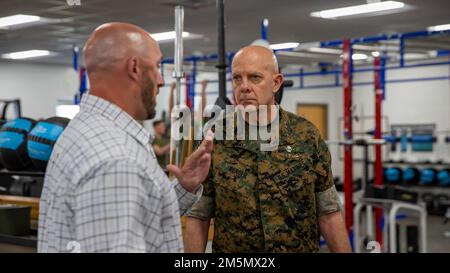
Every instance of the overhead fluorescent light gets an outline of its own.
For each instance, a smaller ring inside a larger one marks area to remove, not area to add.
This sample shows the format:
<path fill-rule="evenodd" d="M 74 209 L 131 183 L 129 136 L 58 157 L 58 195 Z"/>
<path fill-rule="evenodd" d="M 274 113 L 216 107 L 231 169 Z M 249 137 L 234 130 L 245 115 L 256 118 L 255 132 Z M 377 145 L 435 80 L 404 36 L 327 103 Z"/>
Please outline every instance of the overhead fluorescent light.
<path fill-rule="evenodd" d="M 366 54 L 356 53 L 352 55 L 352 60 L 363 60 L 367 59 L 367 55 Z"/>
<path fill-rule="evenodd" d="M 379 57 L 380 56 L 380 52 L 376 51 L 372 51 L 374 52 L 371 52 L 371 55 L 374 57 Z"/>
<path fill-rule="evenodd" d="M 17 14 L 18 15 L 14 15 L 0 18 L 0 28 L 8 27 L 10 26 L 28 23 L 40 21 L 40 17 L 31 15 Z"/>
<path fill-rule="evenodd" d="M 80 106 L 78 105 L 57 105 L 56 108 L 56 116 L 61 117 L 65 117 L 71 119 L 79 112 L 80 108 Z"/>
<path fill-rule="evenodd" d="M 2 56 L 3 58 L 14 59 L 21 59 L 37 57 L 45 56 L 50 55 L 50 52 L 47 50 L 29 50 L 25 51 L 15 52 L 4 54 Z"/>
<path fill-rule="evenodd" d="M 319 11 L 310 13 L 311 17 L 317 17 L 327 19 L 331 19 L 346 16 L 356 15 L 361 14 L 372 13 L 402 8 L 406 5 L 404 3 L 396 1 L 383 1 L 381 2 L 370 3 L 362 5 L 351 6 L 340 8 Z"/>
<path fill-rule="evenodd" d="M 450 24 L 443 24 L 445 25 L 441 25 L 431 26 L 426 29 L 429 31 L 439 31 L 450 30 Z"/>
<path fill-rule="evenodd" d="M 309 52 L 321 53 L 330 54 L 341 54 L 342 52 L 342 50 L 329 48 L 313 47 L 308 49 Z"/>
<path fill-rule="evenodd" d="M 270 47 L 271 48 L 274 50 L 286 49 L 295 48 L 300 44 L 298 43 L 293 42 L 289 42 L 287 43 L 271 44 Z"/>
<path fill-rule="evenodd" d="M 155 40 L 158 41 L 171 40 L 175 39 L 176 35 L 176 32 L 174 31 L 170 31 L 168 32 L 164 32 L 152 34 L 149 35 Z M 183 38 L 189 37 L 190 35 L 190 33 L 188 32 L 183 32 L 182 35 Z"/>

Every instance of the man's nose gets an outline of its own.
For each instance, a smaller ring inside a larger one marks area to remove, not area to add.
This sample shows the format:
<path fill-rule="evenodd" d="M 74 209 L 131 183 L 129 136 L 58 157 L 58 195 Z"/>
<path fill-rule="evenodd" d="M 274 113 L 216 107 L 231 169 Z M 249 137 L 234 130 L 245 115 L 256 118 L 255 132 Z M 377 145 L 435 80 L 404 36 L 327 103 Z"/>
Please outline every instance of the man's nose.
<path fill-rule="evenodd" d="M 162 77 L 161 73 L 158 73 L 158 79 L 157 83 L 158 87 L 163 87 L 165 84 L 164 78 Z"/>
<path fill-rule="evenodd" d="M 250 88 L 248 80 L 244 78 L 242 81 L 241 85 L 239 86 L 240 90 L 240 91 L 245 93 L 250 92 Z"/>

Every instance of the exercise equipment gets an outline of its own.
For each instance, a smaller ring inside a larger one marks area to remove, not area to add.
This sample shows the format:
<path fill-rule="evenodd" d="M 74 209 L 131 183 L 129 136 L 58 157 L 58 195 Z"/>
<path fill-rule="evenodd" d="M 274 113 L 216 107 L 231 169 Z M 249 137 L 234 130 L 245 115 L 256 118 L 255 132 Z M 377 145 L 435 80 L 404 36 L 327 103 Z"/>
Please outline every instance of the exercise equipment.
<path fill-rule="evenodd" d="M 174 106 L 179 108 L 180 104 L 181 84 L 181 79 L 184 78 L 183 67 L 183 40 L 182 36 L 184 24 L 184 10 L 183 6 L 179 5 L 175 7 L 175 29 L 174 54 L 174 65 L 173 78 L 175 78 L 176 87 L 175 90 L 175 102 Z M 179 166 L 181 161 L 181 153 L 180 149 L 181 147 L 180 142 L 171 137 L 170 146 L 170 164 L 174 164 Z M 171 136 L 175 135 L 172 132 Z"/>
<path fill-rule="evenodd" d="M 450 186 L 450 169 L 446 169 L 439 171 L 437 175 L 438 184 L 441 186 L 446 187 Z"/>
<path fill-rule="evenodd" d="M 289 87 L 293 86 L 293 81 L 291 80 L 285 80 L 275 95 L 275 100 L 277 104 L 281 104 L 282 99 L 284 90 L 285 87 Z"/>
<path fill-rule="evenodd" d="M 419 214 L 419 219 L 418 223 L 420 234 L 416 234 L 419 241 L 419 247 L 418 252 L 424 253 L 427 252 L 427 242 L 426 238 L 427 230 L 427 223 L 426 219 L 427 213 L 423 207 L 413 202 L 404 202 L 396 200 L 380 198 L 373 198 L 364 196 L 357 201 L 353 212 L 355 221 L 354 222 L 354 250 L 357 254 L 361 252 L 361 242 L 363 241 L 361 237 L 362 220 L 366 220 L 365 223 L 369 237 L 369 239 L 372 239 L 374 234 L 373 230 L 374 226 L 373 215 L 373 208 L 382 208 L 384 213 L 384 219 L 383 223 L 384 229 L 382 230 L 384 239 L 383 248 L 383 252 L 388 252 L 393 253 L 397 252 L 397 234 L 396 230 L 398 217 L 397 216 L 399 211 L 405 212 L 407 210 Z M 362 212 L 365 207 L 366 219 L 362 218 Z"/>
<path fill-rule="evenodd" d="M 406 227 L 406 245 L 407 243 L 406 249 L 407 247 L 406 252 L 409 253 L 419 253 L 419 240 L 418 242 L 419 235 L 419 231 L 418 226 L 414 225 L 411 225 Z"/>
<path fill-rule="evenodd" d="M 429 135 L 413 135 L 407 140 L 412 143 L 433 143 L 437 141 L 437 138 L 435 136 Z"/>
<path fill-rule="evenodd" d="M 69 123 L 70 119 L 62 117 L 51 117 L 51 118 L 38 122 L 31 131 L 28 135 L 28 140 L 27 145 L 28 155 L 36 168 L 42 171 L 45 171 L 47 164 L 52 152 L 54 145 L 61 134 L 67 125 Z"/>
<path fill-rule="evenodd" d="M 5 168 L 11 171 L 19 171 L 27 169 L 32 167 L 32 162 L 28 155 L 27 150 L 27 136 L 36 122 L 32 119 L 26 118 L 19 118 L 8 122 L 3 125 L 0 130 L 0 161 Z"/>
<path fill-rule="evenodd" d="M 0 129 L 6 122 L 6 121 L 2 119 L 0 119 Z M 1 165 L 1 160 L 0 162 L 0 170 L 4 168 L 2 164 Z"/>
<path fill-rule="evenodd" d="M 419 183 L 420 179 L 420 171 L 416 168 L 412 167 L 408 167 L 404 169 L 402 173 L 402 179 L 403 183 L 408 184 L 406 185 L 411 185 Z"/>
<path fill-rule="evenodd" d="M 22 117 L 21 116 L 21 103 L 20 99 L 16 99 L 12 100 L 0 100 L 1 106 L 2 104 L 2 109 L 0 112 L 1 114 L 0 119 L 5 120 L 9 120 Z M 12 118 L 7 119 L 6 115 L 11 106 L 15 108 L 15 116 Z"/>
<path fill-rule="evenodd" d="M 427 211 L 429 211 L 429 212 L 434 210 L 434 205 L 435 195 L 431 193 L 423 193 L 421 197 L 422 201 L 426 204 Z"/>
<path fill-rule="evenodd" d="M 448 205 L 447 205 L 450 200 L 450 196 L 446 194 L 439 194 L 435 196 L 435 210 L 436 214 L 444 216 L 447 210 Z"/>
<path fill-rule="evenodd" d="M 30 221 L 31 207 L 27 206 L 8 204 L 0 204 L 0 222 L 2 223 L 0 226 L 0 234 L 19 236 L 30 235 Z"/>
<path fill-rule="evenodd" d="M 420 184 L 425 186 L 429 186 L 435 184 L 436 182 L 437 175 L 437 171 L 435 169 L 431 168 L 426 168 L 422 170 L 421 171 Z"/>
<path fill-rule="evenodd" d="M 3 176 L 1 177 L 0 178 L 0 195 L 2 195 L 9 194 L 9 190 L 11 186 L 17 179 L 12 176 Z"/>
<path fill-rule="evenodd" d="M 383 199 L 402 201 L 402 202 L 417 203 L 419 195 L 416 191 L 406 190 L 400 187 L 392 185 L 367 185 L 364 195 L 364 198 Z"/>
<path fill-rule="evenodd" d="M 395 167 L 388 167 L 390 168 L 386 168 L 384 172 L 384 179 L 387 183 L 392 184 L 400 184 L 402 180 L 402 169 Z"/>
<path fill-rule="evenodd" d="M 30 179 L 26 178 L 20 178 L 12 183 L 8 191 L 9 195 L 22 196 L 30 196 L 31 182 L 32 182 Z"/>

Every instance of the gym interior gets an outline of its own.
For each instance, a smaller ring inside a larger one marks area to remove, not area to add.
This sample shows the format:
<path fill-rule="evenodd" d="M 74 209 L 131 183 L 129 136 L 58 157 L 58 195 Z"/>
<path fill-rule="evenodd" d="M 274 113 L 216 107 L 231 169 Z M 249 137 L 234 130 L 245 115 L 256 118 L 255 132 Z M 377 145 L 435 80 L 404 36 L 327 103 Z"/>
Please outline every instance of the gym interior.
<path fill-rule="evenodd" d="M 412 253 L 450 252 L 450 33 L 450 2 L 443 0 L 422 1 L 416 0 L 382 1 L 344 0 L 337 1 L 259 0 L 236 1 L 204 0 L 105 1 L 101 0 L 2 0 L 0 6 L 0 186 L 0 252 L 37 252 L 40 201 L 47 164 L 54 146 L 64 129 L 77 114 L 82 96 L 91 90 L 83 58 L 83 48 L 91 33 L 99 26 L 108 22 L 127 22 L 145 29 L 159 44 L 163 57 L 160 68 L 165 84 L 158 90 L 155 119 L 139 121 L 152 134 L 156 119 L 166 125 L 164 135 L 168 135 L 171 104 L 187 105 L 194 113 L 194 120 L 202 115 L 205 105 L 233 105 L 231 65 L 234 56 L 240 48 L 253 44 L 271 47 L 285 81 L 276 96 L 277 103 L 285 110 L 305 118 L 317 127 L 331 154 L 333 179 L 341 201 L 346 228 L 353 252 Z M 183 142 L 178 156 L 182 157 L 192 153 L 194 142 Z M 214 230 L 213 221 L 209 230 L 207 252 L 211 252 Z M 320 238 L 320 252 L 329 252 L 325 239 Z M 183 234 L 186 220 L 184 215 L 181 219 Z"/>

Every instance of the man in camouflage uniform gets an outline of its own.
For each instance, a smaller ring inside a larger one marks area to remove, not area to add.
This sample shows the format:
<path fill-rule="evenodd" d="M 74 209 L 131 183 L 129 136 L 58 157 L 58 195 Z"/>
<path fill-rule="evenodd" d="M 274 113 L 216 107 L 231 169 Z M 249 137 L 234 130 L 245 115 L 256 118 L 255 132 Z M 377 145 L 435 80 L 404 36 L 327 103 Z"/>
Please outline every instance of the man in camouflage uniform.
<path fill-rule="evenodd" d="M 216 141 L 209 175 L 204 184 L 203 197 L 191 211 L 187 220 L 185 239 L 185 251 L 190 252 L 204 252 L 206 244 L 210 219 L 214 217 L 214 229 L 213 252 L 317 252 L 319 248 L 319 238 L 322 233 L 330 250 L 337 252 L 346 252 L 351 251 L 346 233 L 339 200 L 332 179 L 330 154 L 316 127 L 305 119 L 280 109 L 279 113 L 269 113 L 269 120 L 273 120 L 273 115 L 278 115 L 279 125 L 278 148 L 272 151 L 261 151 L 260 141 L 252 140 L 232 140 Z M 232 65 L 232 80 L 235 99 L 239 105 L 248 106 L 275 105 L 274 95 L 283 82 L 283 77 L 278 71 L 278 64 L 271 50 L 260 46 L 249 46 L 242 49 L 235 55 Z"/>

